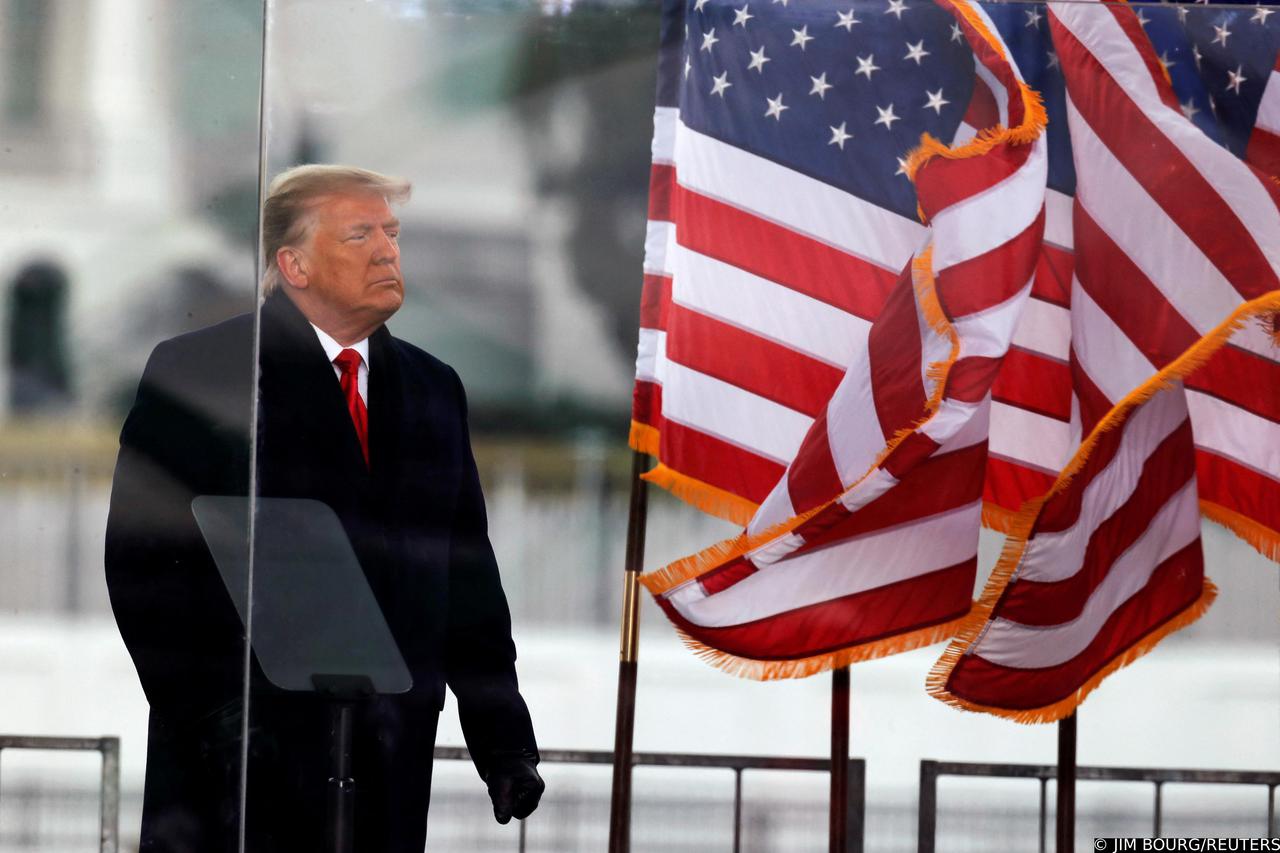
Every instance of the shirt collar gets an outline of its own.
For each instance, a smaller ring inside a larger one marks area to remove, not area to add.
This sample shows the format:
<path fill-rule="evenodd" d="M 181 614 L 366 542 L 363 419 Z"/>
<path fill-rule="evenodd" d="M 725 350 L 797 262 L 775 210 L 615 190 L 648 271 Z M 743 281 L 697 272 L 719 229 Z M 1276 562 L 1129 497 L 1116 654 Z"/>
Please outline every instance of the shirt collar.
<path fill-rule="evenodd" d="M 310 324 L 317 336 L 331 364 L 344 349 L 353 349 L 360 354 L 364 366 L 368 369 L 369 365 L 369 341 L 367 337 L 346 347 L 344 347 L 329 335 L 314 324 Z"/>

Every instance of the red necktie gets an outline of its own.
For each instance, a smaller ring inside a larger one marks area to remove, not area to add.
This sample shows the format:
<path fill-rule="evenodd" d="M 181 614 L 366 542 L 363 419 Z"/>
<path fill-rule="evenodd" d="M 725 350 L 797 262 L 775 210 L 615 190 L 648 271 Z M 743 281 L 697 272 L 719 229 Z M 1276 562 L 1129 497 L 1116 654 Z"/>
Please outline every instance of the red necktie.
<path fill-rule="evenodd" d="M 368 419 L 366 405 L 359 393 L 358 372 L 362 359 L 359 353 L 352 349 L 343 349 L 332 362 L 340 369 L 340 386 L 345 396 L 354 427 L 367 465 L 369 461 L 368 436 Z"/>

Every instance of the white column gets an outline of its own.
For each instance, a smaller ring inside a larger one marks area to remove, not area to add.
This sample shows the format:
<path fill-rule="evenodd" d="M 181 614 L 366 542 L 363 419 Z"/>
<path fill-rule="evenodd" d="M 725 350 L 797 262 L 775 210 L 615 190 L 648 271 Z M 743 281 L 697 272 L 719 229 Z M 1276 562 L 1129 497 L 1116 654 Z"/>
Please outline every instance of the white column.
<path fill-rule="evenodd" d="M 88 8 L 87 65 L 88 108 L 96 152 L 93 164 L 96 189 L 107 204 L 165 210 L 174 207 L 180 189 L 174 169 L 175 112 L 171 102 L 169 80 L 174 71 L 169 54 L 168 5 L 162 0 L 97 0 Z"/>

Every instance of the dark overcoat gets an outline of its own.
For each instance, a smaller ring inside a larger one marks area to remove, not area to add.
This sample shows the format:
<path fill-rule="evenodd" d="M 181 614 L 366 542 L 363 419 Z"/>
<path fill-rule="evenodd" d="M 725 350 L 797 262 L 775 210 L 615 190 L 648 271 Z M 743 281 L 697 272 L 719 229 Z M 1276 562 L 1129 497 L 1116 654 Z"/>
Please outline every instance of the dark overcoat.
<path fill-rule="evenodd" d="M 364 460 L 337 378 L 312 328 L 285 294 L 267 297 L 260 313 L 258 400 L 254 401 L 254 317 L 248 314 L 159 344 L 153 352 L 123 428 L 109 511 L 105 563 L 112 608 L 151 707 L 141 850 L 147 851 L 229 851 L 237 848 L 245 632 L 195 524 L 190 505 L 196 495 L 247 495 L 250 487 L 250 438 L 256 411 L 256 493 L 262 496 L 317 499 L 337 512 L 414 678 L 409 694 L 366 700 L 357 711 L 355 754 L 357 849 L 420 853 L 424 845 L 435 729 L 447 682 L 455 696 L 468 746 L 480 775 L 502 753 L 538 754 L 529 715 L 517 688 L 509 613 L 487 533 L 485 509 L 468 435 L 463 387 L 451 367 L 380 328 L 369 338 L 369 465 Z M 251 666 L 247 784 L 244 809 L 249 853 L 322 849 L 328 738 L 327 705 L 314 695 L 282 692 L 268 684 L 255 660 Z"/>

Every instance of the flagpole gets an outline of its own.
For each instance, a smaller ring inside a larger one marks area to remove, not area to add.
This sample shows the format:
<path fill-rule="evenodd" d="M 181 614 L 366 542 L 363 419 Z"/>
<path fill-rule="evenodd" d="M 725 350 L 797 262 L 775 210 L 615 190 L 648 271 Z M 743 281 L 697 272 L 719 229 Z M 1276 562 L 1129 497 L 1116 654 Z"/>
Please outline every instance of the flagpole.
<path fill-rule="evenodd" d="M 1056 797 L 1057 801 L 1056 820 L 1056 853 L 1072 853 L 1074 848 L 1077 721 L 1076 712 L 1058 721 L 1058 760 Z"/>
<path fill-rule="evenodd" d="M 847 823 L 850 698 L 850 669 L 846 666 L 833 669 L 831 709 L 831 751 L 829 829 L 829 853 L 845 853 L 846 849 L 848 828 Z"/>
<path fill-rule="evenodd" d="M 626 853 L 629 849 L 633 741 L 638 660 L 639 574 L 642 568 L 647 517 L 647 484 L 640 478 L 648 463 L 648 455 L 635 450 L 633 457 L 630 507 L 625 554 L 621 632 L 609 840 L 608 853 Z"/>

